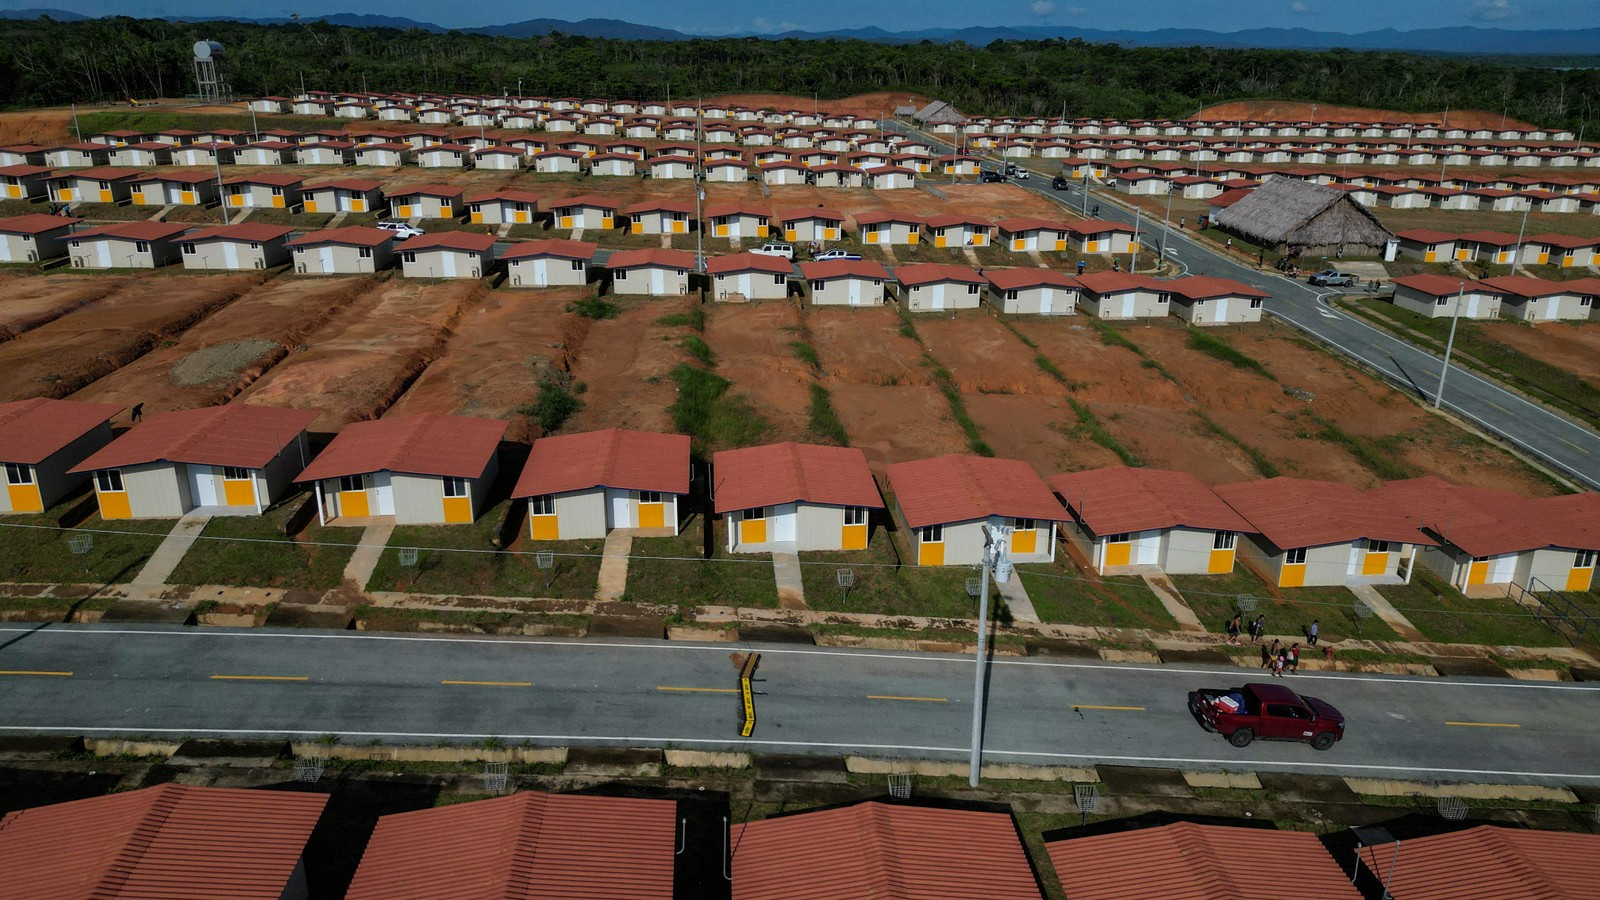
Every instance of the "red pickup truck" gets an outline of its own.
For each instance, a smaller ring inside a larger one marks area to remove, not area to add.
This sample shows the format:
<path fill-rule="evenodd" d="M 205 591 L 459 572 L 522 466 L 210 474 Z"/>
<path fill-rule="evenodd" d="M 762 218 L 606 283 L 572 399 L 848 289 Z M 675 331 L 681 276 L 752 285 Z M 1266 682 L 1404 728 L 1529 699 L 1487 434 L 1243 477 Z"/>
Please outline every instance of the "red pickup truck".
<path fill-rule="evenodd" d="M 1306 742 L 1319 751 L 1328 750 L 1344 736 L 1345 717 L 1333 706 L 1317 698 L 1300 695 L 1281 684 L 1253 683 L 1224 690 L 1200 689 L 1189 693 L 1189 709 L 1207 731 L 1222 734 L 1234 747 L 1245 747 L 1256 739 Z"/>

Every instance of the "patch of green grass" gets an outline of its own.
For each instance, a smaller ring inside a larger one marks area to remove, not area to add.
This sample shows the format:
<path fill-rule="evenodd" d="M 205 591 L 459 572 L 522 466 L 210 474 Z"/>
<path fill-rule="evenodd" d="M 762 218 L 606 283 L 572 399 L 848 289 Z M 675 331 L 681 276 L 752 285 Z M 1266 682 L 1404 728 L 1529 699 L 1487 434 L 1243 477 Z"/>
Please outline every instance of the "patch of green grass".
<path fill-rule="evenodd" d="M 1104 426 L 1088 405 L 1072 397 L 1066 397 L 1077 418 L 1076 430 L 1090 440 L 1112 451 L 1126 466 L 1137 467 L 1142 465 L 1142 460 L 1119 441 Z"/>
<path fill-rule="evenodd" d="M 514 552 L 493 550 L 491 539 L 504 511 L 503 503 L 486 511 L 471 525 L 397 525 L 368 585 L 371 590 L 536 598 L 592 598 L 597 590 L 602 540 L 532 542 L 522 536 L 513 546 Z M 397 547 L 421 548 L 415 567 L 400 566 Z M 535 550 L 555 552 L 555 566 L 549 571 L 539 569 L 534 555 Z M 521 524 L 522 535 L 526 535 L 526 523 Z"/>
<path fill-rule="evenodd" d="M 1275 381 L 1275 376 L 1259 361 L 1240 351 L 1223 338 L 1198 328 L 1191 328 L 1188 332 L 1188 343 L 1189 347 L 1225 362 L 1238 368 L 1254 372 L 1262 376 Z"/>
<path fill-rule="evenodd" d="M 575 395 L 579 386 L 569 389 L 563 381 L 555 378 L 547 378 L 540 381 L 535 399 L 532 403 L 519 406 L 517 412 L 534 420 L 543 434 L 551 434 L 558 430 L 572 415 L 582 408 L 582 401 Z"/>
<path fill-rule="evenodd" d="M 848 433 L 832 402 L 830 393 L 820 384 L 812 383 L 810 387 L 811 401 L 808 413 L 808 426 L 811 432 L 819 438 L 824 439 L 842 447 L 850 445 Z"/>
<path fill-rule="evenodd" d="M 921 343 L 921 339 L 910 313 L 904 306 L 897 306 L 896 308 L 900 323 L 897 333 L 901 336 Z"/>
<path fill-rule="evenodd" d="M 950 372 L 941 365 L 935 364 L 931 367 L 936 386 L 945 397 L 950 408 L 952 417 L 967 436 L 969 449 L 981 456 L 992 457 L 996 454 L 983 438 L 981 430 L 966 408 L 964 400 Z"/>
<path fill-rule="evenodd" d="M 895 551 L 892 534 L 879 526 L 873 528 L 867 549 L 863 551 L 828 552 L 808 552 L 800 554 L 807 605 L 816 610 L 948 618 L 976 618 L 977 602 L 966 594 L 966 580 L 977 575 L 974 567 L 924 567 L 905 565 L 894 568 L 900 561 Z M 847 595 L 838 583 L 837 572 L 845 567 L 852 570 L 855 582 Z"/>
<path fill-rule="evenodd" d="M 596 320 L 604 320 L 616 317 L 621 312 L 621 307 L 617 304 L 599 297 L 591 296 L 572 301 L 568 306 L 568 311 L 576 313 L 581 316 Z"/>
<path fill-rule="evenodd" d="M 1202 410 L 1195 408 L 1194 413 L 1203 426 L 1212 434 L 1232 444 L 1247 455 L 1253 466 L 1263 478 L 1273 478 L 1282 474 L 1281 470 L 1260 450 L 1245 443 L 1214 420 Z"/>
<path fill-rule="evenodd" d="M 1565 646 L 1564 639 L 1535 619 L 1530 610 L 1502 597 L 1469 599 L 1445 583 L 1432 572 L 1419 566 L 1410 584 L 1380 586 L 1376 589 L 1429 639 L 1437 642 L 1532 647 Z"/>
<path fill-rule="evenodd" d="M 907 629 L 862 626 L 851 623 L 839 623 L 829 622 L 809 625 L 810 629 L 816 635 L 835 635 L 910 641 L 942 641 L 956 643 L 969 643 L 976 641 L 976 631 L 951 628 L 927 628 Z M 1018 648 L 1025 645 L 1025 636 L 1002 631 L 991 635 L 990 643 L 994 646 Z M 995 607 L 996 595 L 991 594 L 991 605 Z"/>
<path fill-rule="evenodd" d="M 789 347 L 796 357 L 809 366 L 815 372 L 820 372 L 822 368 L 820 359 L 814 348 L 806 342 L 797 340 L 790 342 Z"/>
<path fill-rule="evenodd" d="M 252 127 L 252 117 L 247 110 L 242 114 L 194 114 L 174 112 L 151 108 L 129 108 L 81 113 L 79 117 L 79 126 L 84 136 L 110 131 L 127 130 L 151 133 L 175 129 L 198 131 L 227 128 L 250 131 Z M 310 130 L 338 130 L 339 124 L 331 125 L 326 117 L 271 115 L 256 114 L 253 124 L 261 130 L 287 129 L 299 132 Z"/>
<path fill-rule="evenodd" d="M 117 599 L 109 596 L 95 596 L 81 599 L 62 597 L 0 597 L 0 614 L 6 614 L 5 621 L 43 621 L 58 622 L 64 620 L 72 612 L 104 611 L 111 608 Z"/>
<path fill-rule="evenodd" d="M 705 332 L 706 314 L 703 308 L 699 306 L 693 306 L 685 312 L 670 314 L 657 319 L 655 324 L 671 327 L 689 327 L 696 331 Z"/>
<path fill-rule="evenodd" d="M 0 581 L 22 583 L 54 584 L 58 583 L 117 584 L 131 581 L 174 525 L 176 520 L 102 520 L 96 513 L 75 530 L 57 530 L 51 524 L 83 495 L 78 495 L 41 514 L 0 516 L 0 543 L 5 547 L 0 556 Z M 71 552 L 69 536 L 91 531 L 92 545 L 82 556 Z"/>
<path fill-rule="evenodd" d="M 714 353 L 706 342 L 698 336 L 692 335 L 682 339 L 679 344 L 688 354 L 707 368 L 716 368 L 716 359 Z"/>
<path fill-rule="evenodd" d="M 1268 635 L 1299 635 L 1314 620 L 1319 622 L 1319 636 L 1324 644 L 1357 637 L 1374 640 L 1398 640 L 1400 636 L 1377 616 L 1358 622 L 1355 612 L 1356 595 L 1343 586 L 1321 586 L 1297 588 L 1278 588 L 1268 585 L 1241 564 L 1227 575 L 1172 575 L 1171 579 L 1209 632 L 1222 633 L 1237 609 L 1236 598 L 1242 594 L 1258 598 L 1256 610 L 1244 616 L 1246 624 L 1256 615 L 1265 615 Z"/>
<path fill-rule="evenodd" d="M 778 604 L 776 584 L 770 554 L 717 555 L 710 559 L 703 556 L 705 516 L 696 516 L 688 522 L 677 537 L 635 538 L 632 547 L 625 598 L 629 601 L 688 606 L 714 605 L 753 608 L 776 608 Z M 720 527 L 713 526 L 712 546 L 714 554 L 723 554 L 726 543 Z"/>
<path fill-rule="evenodd" d="M 1339 445 L 1352 455 L 1361 465 L 1383 480 L 1403 480 L 1414 476 L 1413 470 L 1398 460 L 1397 444 L 1404 439 L 1394 435 L 1383 443 L 1352 434 L 1333 422 L 1305 409 L 1302 414 L 1310 418 L 1319 428 L 1315 436 L 1327 442 Z"/>
<path fill-rule="evenodd" d="M 361 604 L 354 608 L 354 617 L 362 621 L 368 630 L 414 630 L 416 623 L 433 623 L 481 628 L 486 630 L 507 629 L 518 629 L 528 625 L 560 626 L 570 628 L 582 628 L 588 624 L 589 617 L 580 615 L 474 609 L 448 610 L 384 607 Z"/>
<path fill-rule="evenodd" d="M 344 569 L 363 533 L 361 528 L 319 526 L 314 516 L 298 541 L 292 541 L 283 534 L 284 523 L 300 505 L 297 501 L 271 510 L 260 516 L 230 516 L 213 518 L 168 580 L 172 583 L 190 585 L 217 584 L 253 587 L 320 590 L 337 587 L 342 583 Z"/>
<path fill-rule="evenodd" d="M 678 397 L 669 409 L 677 432 L 691 436 L 701 454 L 707 457 L 713 450 L 752 446 L 765 440 L 769 430 L 768 421 L 741 395 L 730 393 L 731 382 L 704 370 L 687 364 L 679 364 L 670 374 L 679 387 Z"/>
<path fill-rule="evenodd" d="M 1177 623 L 1142 579 L 1117 577 L 1101 578 L 1087 576 L 1062 554 L 1058 554 L 1057 559 L 1050 564 L 1018 564 L 1016 569 L 1041 620 L 1050 623 L 1108 627 L 1176 630 Z"/>

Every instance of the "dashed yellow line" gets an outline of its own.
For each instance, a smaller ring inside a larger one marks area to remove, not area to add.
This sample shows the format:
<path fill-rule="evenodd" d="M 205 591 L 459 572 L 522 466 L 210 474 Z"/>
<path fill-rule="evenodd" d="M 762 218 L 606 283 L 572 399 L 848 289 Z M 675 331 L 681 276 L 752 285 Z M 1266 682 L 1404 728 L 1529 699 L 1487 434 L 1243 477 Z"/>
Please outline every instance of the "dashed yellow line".
<path fill-rule="evenodd" d="M 1444 724 L 1451 726 L 1478 727 L 1501 728 L 1518 728 L 1523 727 L 1519 724 L 1509 723 L 1495 723 L 1479 722 L 1457 721 L 1448 721 Z"/>
<path fill-rule="evenodd" d="M 1117 711 L 1145 711 L 1146 707 L 1138 706 L 1089 705 L 1080 705 L 1073 705 L 1074 710 L 1094 710 Z"/>
<path fill-rule="evenodd" d="M 235 680 L 258 681 L 281 681 L 302 682 L 310 680 L 308 676 L 249 675 L 211 675 L 211 680 Z"/>
<path fill-rule="evenodd" d="M 948 702 L 947 698 L 937 697 L 927 697 L 884 695 L 868 695 L 866 699 L 873 700 L 902 701 L 917 702 L 927 702 L 944 703 Z"/>
<path fill-rule="evenodd" d="M 657 686 L 656 690 L 662 692 L 689 692 L 712 693 L 727 693 L 732 694 L 739 693 L 739 689 L 735 688 L 680 687 L 670 686 Z"/>
<path fill-rule="evenodd" d="M 521 687 L 532 686 L 533 682 L 505 681 L 481 681 L 459 680 L 444 680 L 440 682 L 443 685 L 484 686 L 516 686 Z"/>
<path fill-rule="evenodd" d="M 69 677 L 73 676 L 74 672 L 48 671 L 24 670 L 0 670 L 0 675 L 23 676 Z"/>

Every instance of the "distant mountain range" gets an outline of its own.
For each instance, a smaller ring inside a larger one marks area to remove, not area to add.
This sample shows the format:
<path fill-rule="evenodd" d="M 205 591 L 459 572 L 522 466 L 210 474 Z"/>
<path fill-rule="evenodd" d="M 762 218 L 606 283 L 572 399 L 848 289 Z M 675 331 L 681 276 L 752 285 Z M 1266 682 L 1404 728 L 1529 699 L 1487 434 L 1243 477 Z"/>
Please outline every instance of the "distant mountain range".
<path fill-rule="evenodd" d="M 1144 31 L 1087 29 L 1064 26 L 996 26 L 892 32 L 875 27 L 828 31 L 790 31 L 777 34 L 731 33 L 726 37 L 759 37 L 773 39 L 861 40 L 880 43 L 963 42 L 980 47 L 996 40 L 1080 39 L 1087 42 L 1150 47 L 1205 46 L 1223 48 L 1393 50 L 1401 51 L 1531 55 L 1600 55 L 1600 28 L 1561 30 L 1515 30 L 1459 26 L 1408 31 L 1386 29 L 1349 34 L 1294 28 L 1262 28 L 1231 32 L 1173 28 Z M 589 37 L 640 40 L 689 40 L 705 36 L 611 19 L 592 18 L 575 21 L 541 18 L 500 25 L 454 29 L 401 17 L 342 13 L 310 18 L 335 25 L 370 28 L 418 29 L 436 33 L 451 31 L 511 37 L 531 37 L 556 32 Z M 30 19 L 45 15 L 64 22 L 92 18 L 63 10 L 32 8 L 0 11 L 0 19 Z M 195 17 L 168 16 L 169 21 L 225 20 L 285 25 L 289 18 Z"/>

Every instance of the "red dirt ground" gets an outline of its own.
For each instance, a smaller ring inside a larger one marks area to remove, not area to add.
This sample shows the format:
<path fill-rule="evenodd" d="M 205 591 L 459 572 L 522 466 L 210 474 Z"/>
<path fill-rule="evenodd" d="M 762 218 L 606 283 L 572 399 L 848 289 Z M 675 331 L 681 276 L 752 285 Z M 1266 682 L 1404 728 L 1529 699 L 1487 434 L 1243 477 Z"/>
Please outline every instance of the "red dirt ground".
<path fill-rule="evenodd" d="M 533 401 L 549 365 L 565 371 L 581 348 L 591 320 L 564 311 L 570 301 L 593 293 L 588 285 L 535 290 L 502 290 L 483 293 L 464 308 L 444 349 L 444 355 L 431 364 L 385 415 L 402 415 L 429 412 L 512 419 L 513 425 L 505 438 L 525 442 L 538 436 L 529 422 L 515 410 Z"/>
<path fill-rule="evenodd" d="M 1078 434 L 1076 430 L 1076 416 L 1059 388 L 1056 395 L 994 395 L 964 394 L 964 402 L 972 418 L 979 426 L 986 441 L 999 457 L 1024 459 L 1044 476 L 1071 471 L 1119 464 L 1119 460 L 1113 452 Z"/>
<path fill-rule="evenodd" d="M 831 400 L 854 446 L 862 448 L 872 468 L 880 471 L 890 463 L 968 451 L 965 435 L 950 417 L 949 406 L 943 395 L 935 387 L 915 385 L 829 385 Z"/>
<path fill-rule="evenodd" d="M 728 94 L 705 98 L 703 102 L 759 108 L 810 110 L 817 108 L 823 113 L 837 112 L 860 116 L 891 117 L 896 106 L 907 105 L 923 106 L 930 101 L 918 95 L 899 92 L 875 92 L 843 98 L 818 101 L 812 97 L 777 94 Z"/>
<path fill-rule="evenodd" d="M 676 385 L 668 373 L 685 358 L 678 341 L 692 333 L 687 327 L 660 325 L 657 320 L 687 310 L 682 300 L 626 301 L 624 311 L 615 318 L 593 322 L 571 369 L 574 380 L 586 384 L 582 408 L 562 430 L 576 432 L 614 427 L 669 432 L 675 431 L 668 408 L 676 400 Z"/>
<path fill-rule="evenodd" d="M 175 344 L 158 348 L 77 392 L 71 399 L 95 402 L 144 403 L 147 413 L 223 404 L 244 389 L 351 303 L 378 284 L 374 278 L 345 279 L 280 279 L 256 288 L 185 332 Z M 183 370 L 173 369 L 197 351 L 248 341 L 263 341 L 259 355 L 230 372 L 218 370 L 216 378 L 197 383 L 181 384 Z"/>
<path fill-rule="evenodd" d="M 72 134 L 72 120 L 70 107 L 9 111 L 0 113 L 0 146 L 30 143 L 45 145 L 56 143 Z"/>
<path fill-rule="evenodd" d="M 260 275 L 222 276 L 160 275 L 134 279 L 114 293 L 0 345 L 0 399 L 13 400 L 40 397 L 63 398 L 149 352 L 165 340 L 176 340 L 183 332 L 260 283 Z"/>
<path fill-rule="evenodd" d="M 1505 128 L 1531 130 L 1535 127 L 1525 122 L 1483 110 L 1451 110 L 1447 112 L 1406 112 L 1306 102 L 1270 100 L 1242 100 L 1207 107 L 1188 119 L 1193 120 L 1239 120 L 1292 121 L 1311 120 L 1335 122 L 1427 123 L 1446 124 L 1464 128 L 1500 128 L 1503 120 Z"/>
<path fill-rule="evenodd" d="M 942 318 L 919 317 L 915 325 L 929 351 L 952 375 L 962 394 L 1048 394 L 1058 396 L 1063 393 L 1062 387 L 1035 364 L 1032 351 L 1002 324 L 990 316 L 979 314 Z"/>
<path fill-rule="evenodd" d="M 733 382 L 734 389 L 748 397 L 771 424 L 770 441 L 806 440 L 809 432 L 807 422 L 812 374 L 809 366 L 796 356 L 790 344 L 801 339 L 800 312 L 794 303 L 770 301 L 750 303 L 710 303 L 704 338 L 716 357 L 716 374 Z"/>
<path fill-rule="evenodd" d="M 806 326 L 811 344 L 817 352 L 825 374 L 825 385 L 832 390 L 840 384 L 884 386 L 894 384 L 928 385 L 933 382 L 927 367 L 921 365 L 922 349 L 917 342 L 898 334 L 899 321 L 894 311 L 885 306 L 857 308 L 809 308 L 806 313 Z"/>
<path fill-rule="evenodd" d="M 130 279 L 106 275 L 61 275 L 50 277 L 32 277 L 8 275 L 0 278 L 0 297 L 4 298 L 0 311 L 0 342 L 9 341 L 22 333 L 46 324 L 82 306 L 108 296 L 127 284 Z"/>
<path fill-rule="evenodd" d="M 1480 324 L 1483 334 L 1493 340 L 1510 346 L 1581 377 L 1592 383 L 1600 384 L 1600 328 L 1592 324 L 1549 323 L 1531 327 L 1518 323 L 1506 321 Z"/>
<path fill-rule="evenodd" d="M 442 355 L 451 330 L 465 308 L 486 289 L 480 281 L 422 283 L 393 279 L 360 297 L 237 397 L 255 404 L 318 410 L 320 414 L 310 429 L 331 433 L 349 422 L 379 418 L 425 369 Z"/>

